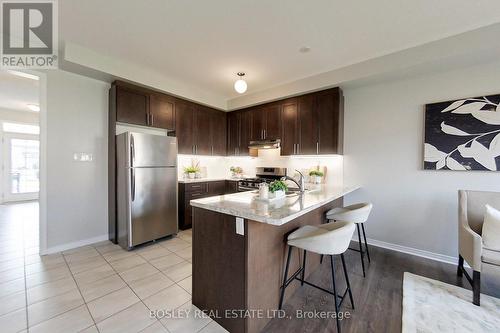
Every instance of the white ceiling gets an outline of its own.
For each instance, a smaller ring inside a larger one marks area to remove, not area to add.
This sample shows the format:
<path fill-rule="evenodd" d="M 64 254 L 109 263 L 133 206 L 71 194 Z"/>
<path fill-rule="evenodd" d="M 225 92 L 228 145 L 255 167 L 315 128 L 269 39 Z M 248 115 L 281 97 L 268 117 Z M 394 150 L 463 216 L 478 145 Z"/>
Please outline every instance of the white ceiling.
<path fill-rule="evenodd" d="M 0 108 L 23 111 L 28 111 L 32 112 L 27 106 L 27 104 L 39 104 L 39 81 L 14 75 L 7 71 L 0 70 Z"/>
<path fill-rule="evenodd" d="M 500 22 L 500 0 L 380 0 L 376 1 L 356 0 L 318 0 L 314 1 L 284 0 L 214 0 L 210 1 L 188 0 L 150 0 L 146 1 L 100 0 L 60 0 L 59 5 L 59 30 L 61 42 L 77 44 L 101 54 L 135 64 L 229 100 L 238 96 L 231 87 L 238 71 L 246 71 L 250 94 L 300 79 L 392 53 L 495 23 Z M 301 53 L 297 50 L 303 46 L 311 47 L 310 53 Z"/>

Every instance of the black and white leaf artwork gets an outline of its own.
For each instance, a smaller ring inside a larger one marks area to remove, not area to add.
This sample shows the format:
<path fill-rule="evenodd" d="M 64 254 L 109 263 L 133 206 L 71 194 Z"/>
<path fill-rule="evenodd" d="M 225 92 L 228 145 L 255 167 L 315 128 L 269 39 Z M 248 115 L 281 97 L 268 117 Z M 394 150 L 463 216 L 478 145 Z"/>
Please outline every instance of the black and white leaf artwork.
<path fill-rule="evenodd" d="M 424 156 L 424 170 L 446 170 L 469 171 L 477 170 L 488 171 L 500 171 L 500 95 L 495 95 L 463 99 L 437 103 L 427 104 L 425 108 L 425 133 Z"/>

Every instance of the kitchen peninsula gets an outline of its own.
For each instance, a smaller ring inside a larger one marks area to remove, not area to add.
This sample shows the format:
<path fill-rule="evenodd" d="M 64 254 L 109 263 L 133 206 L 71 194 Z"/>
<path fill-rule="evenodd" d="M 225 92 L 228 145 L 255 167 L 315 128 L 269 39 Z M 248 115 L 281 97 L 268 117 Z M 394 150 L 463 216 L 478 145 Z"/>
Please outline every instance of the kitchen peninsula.
<path fill-rule="evenodd" d="M 342 206 L 344 196 L 359 187 L 317 185 L 302 194 L 295 194 L 276 201 L 268 202 L 258 200 L 256 191 L 237 193 L 206 198 L 190 201 L 193 208 L 193 287 L 192 302 L 199 308 L 210 312 L 216 321 L 231 332 L 244 332 L 249 333 L 260 332 L 270 320 L 267 314 L 278 308 L 279 292 L 282 279 L 286 240 L 288 233 L 303 225 L 315 225 L 326 223 L 325 212 L 332 208 Z M 314 271 L 319 262 L 319 256 L 310 254 L 307 259 L 306 276 Z M 242 310 L 251 312 L 260 311 L 258 316 L 235 316 L 236 311 Z M 295 255 L 289 271 L 295 271 L 299 266 L 299 257 Z M 287 290 L 287 295 L 292 295 L 298 284 L 291 284 Z"/>

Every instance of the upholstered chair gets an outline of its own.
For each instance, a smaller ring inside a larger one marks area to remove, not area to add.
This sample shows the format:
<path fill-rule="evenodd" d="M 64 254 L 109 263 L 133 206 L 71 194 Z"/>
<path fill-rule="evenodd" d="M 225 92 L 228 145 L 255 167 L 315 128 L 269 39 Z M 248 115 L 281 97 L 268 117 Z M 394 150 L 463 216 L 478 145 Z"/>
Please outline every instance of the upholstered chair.
<path fill-rule="evenodd" d="M 500 193 L 494 192 L 459 190 L 459 259 L 457 273 L 460 277 L 464 275 L 471 284 L 473 291 L 473 304 L 480 306 L 481 272 L 485 270 L 493 271 L 495 276 L 500 277 L 500 252 L 483 247 L 482 232 L 485 212 L 487 204 L 500 211 Z M 463 266 L 464 260 L 470 265 L 473 271 L 472 279 Z"/>

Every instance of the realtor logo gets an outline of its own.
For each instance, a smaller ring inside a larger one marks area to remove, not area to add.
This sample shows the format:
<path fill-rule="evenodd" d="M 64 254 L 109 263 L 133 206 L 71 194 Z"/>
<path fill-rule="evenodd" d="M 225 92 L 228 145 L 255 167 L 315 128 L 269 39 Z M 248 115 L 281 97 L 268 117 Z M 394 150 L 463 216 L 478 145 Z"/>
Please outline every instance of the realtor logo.
<path fill-rule="evenodd" d="M 57 44 L 58 40 L 57 31 L 57 2 L 48 0 L 46 1 L 1 1 L 2 37 L 1 68 L 8 69 L 52 69 L 57 68 Z"/>

